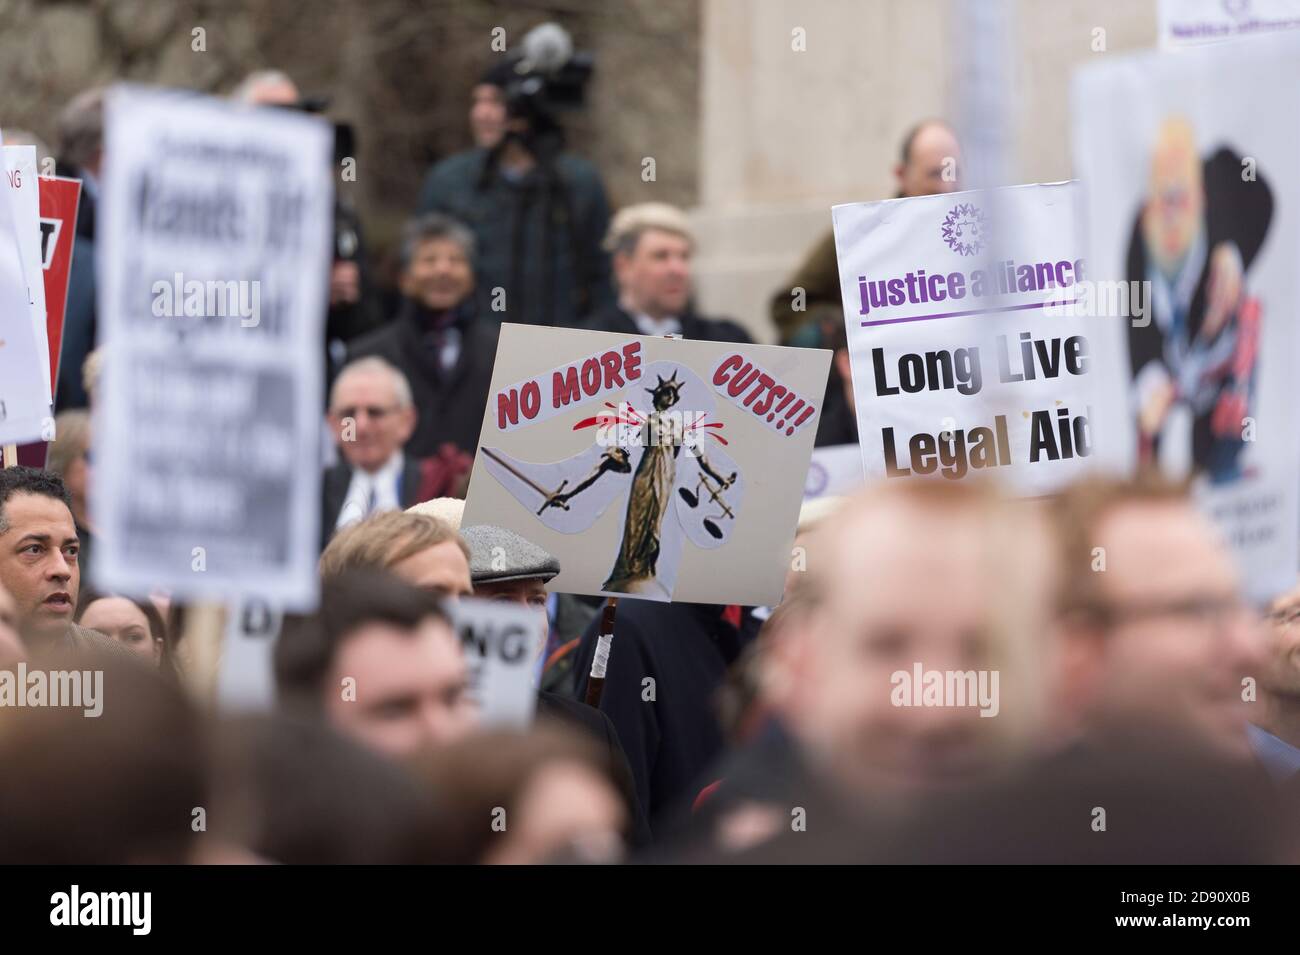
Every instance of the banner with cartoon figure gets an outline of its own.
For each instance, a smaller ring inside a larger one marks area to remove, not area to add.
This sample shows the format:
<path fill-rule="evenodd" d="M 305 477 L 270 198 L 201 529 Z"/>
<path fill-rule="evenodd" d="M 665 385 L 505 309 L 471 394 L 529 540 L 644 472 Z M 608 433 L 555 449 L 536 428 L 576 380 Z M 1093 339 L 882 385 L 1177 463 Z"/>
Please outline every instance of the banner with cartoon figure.
<path fill-rule="evenodd" d="M 761 605 L 779 601 L 830 361 L 828 351 L 693 341 L 505 324 L 463 522 L 503 525 L 557 555 L 563 568 L 551 588 L 563 592 L 690 602 Z"/>
<path fill-rule="evenodd" d="M 1296 369 L 1300 361 L 1296 316 L 1300 195 L 1293 172 L 1300 163 L 1300 108 L 1281 91 L 1300 83 L 1300 34 L 1288 33 L 1185 50 L 1176 56 L 1143 55 L 1109 60 L 1080 72 L 1074 88 L 1076 165 L 1088 187 L 1089 260 L 1097 279 L 1140 290 L 1150 309 L 1130 320 L 1097 322 L 1098 421 L 1106 439 L 1097 444 L 1101 459 L 1125 470 L 1150 465 L 1178 478 L 1192 478 L 1198 498 L 1235 548 L 1250 592 L 1263 599 L 1293 585 L 1297 566 L 1298 493 L 1300 486 L 1300 424 L 1296 412 Z"/>

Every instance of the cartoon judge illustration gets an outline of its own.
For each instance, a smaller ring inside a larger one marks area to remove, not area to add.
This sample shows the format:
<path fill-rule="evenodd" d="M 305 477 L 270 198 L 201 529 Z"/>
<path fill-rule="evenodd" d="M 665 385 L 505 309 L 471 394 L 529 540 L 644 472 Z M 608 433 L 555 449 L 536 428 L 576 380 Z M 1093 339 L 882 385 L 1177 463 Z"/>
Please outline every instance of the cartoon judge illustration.
<path fill-rule="evenodd" d="M 649 366 L 644 380 L 657 382 L 643 391 L 649 396 L 649 407 L 644 413 L 626 399 L 618 405 L 607 403 L 609 412 L 577 421 L 572 430 L 598 426 L 598 444 L 573 458 L 547 465 L 518 461 L 493 448 L 483 448 L 487 470 L 544 524 L 565 533 L 585 532 L 625 489 L 627 495 L 617 553 L 601 591 L 670 600 L 684 537 L 699 547 L 717 547 L 727 542 L 741 505 L 744 482 L 733 460 L 720 448 L 727 443 L 721 422 L 710 420 L 714 399 L 704 383 L 684 367 L 662 362 Z M 714 440 L 706 453 L 704 435 Z"/>
<path fill-rule="evenodd" d="M 1192 125 L 1176 115 L 1162 122 L 1152 149 L 1148 195 L 1136 215 L 1127 257 L 1127 279 L 1150 282 L 1152 313 L 1144 323 L 1131 322 L 1128 337 L 1141 465 L 1157 462 L 1169 473 L 1202 473 L 1213 483 L 1229 482 L 1240 475 L 1244 425 L 1252 395 L 1262 313 L 1260 299 L 1249 294 L 1247 275 L 1265 240 L 1275 205 L 1270 187 L 1253 165 L 1223 146 L 1202 161 Z"/>

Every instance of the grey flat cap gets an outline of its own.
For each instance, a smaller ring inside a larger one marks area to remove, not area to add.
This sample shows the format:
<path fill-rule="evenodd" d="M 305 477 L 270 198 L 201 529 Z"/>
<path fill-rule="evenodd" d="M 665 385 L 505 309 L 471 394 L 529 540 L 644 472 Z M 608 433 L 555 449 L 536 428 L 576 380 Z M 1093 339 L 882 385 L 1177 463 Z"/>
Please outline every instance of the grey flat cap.
<path fill-rule="evenodd" d="M 471 549 L 471 575 L 473 584 L 501 582 L 537 578 L 548 581 L 559 574 L 561 568 L 558 559 L 534 543 L 507 529 L 492 525 L 476 525 L 461 528 L 461 535 Z"/>

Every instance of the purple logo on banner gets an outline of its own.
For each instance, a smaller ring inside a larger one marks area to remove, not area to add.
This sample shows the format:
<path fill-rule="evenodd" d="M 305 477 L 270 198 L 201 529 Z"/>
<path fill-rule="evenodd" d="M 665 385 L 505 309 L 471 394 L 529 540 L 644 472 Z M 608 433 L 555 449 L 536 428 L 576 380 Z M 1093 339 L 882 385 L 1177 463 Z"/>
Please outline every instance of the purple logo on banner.
<path fill-rule="evenodd" d="M 971 203 L 961 203 L 952 209 L 942 223 L 942 237 L 949 248 L 964 256 L 973 256 L 983 249 L 985 228 L 983 212 Z"/>

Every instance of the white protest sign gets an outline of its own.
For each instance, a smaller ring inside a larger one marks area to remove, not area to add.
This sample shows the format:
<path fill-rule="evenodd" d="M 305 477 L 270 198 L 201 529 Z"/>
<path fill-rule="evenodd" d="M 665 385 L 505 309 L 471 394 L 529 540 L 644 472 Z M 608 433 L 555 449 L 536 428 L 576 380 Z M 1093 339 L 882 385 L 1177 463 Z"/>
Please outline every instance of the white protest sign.
<path fill-rule="evenodd" d="M 1077 74 L 1074 91 L 1075 164 L 1086 182 L 1090 265 L 1095 277 L 1146 290 L 1151 309 L 1133 319 L 1096 324 L 1098 455 L 1120 470 L 1154 464 L 1175 477 L 1194 477 L 1198 498 L 1235 547 L 1250 593 L 1262 599 L 1294 585 L 1297 563 L 1297 476 L 1300 472 L 1300 424 L 1296 412 L 1300 341 L 1296 327 L 1296 303 L 1300 293 L 1300 193 L 1294 173 L 1300 164 L 1300 34 L 1285 33 L 1244 43 L 1212 44 L 1171 56 L 1112 57 Z"/>
<path fill-rule="evenodd" d="M 1075 228 L 1075 183 L 1057 183 L 836 206 L 833 214 L 864 471 L 868 478 L 937 474 L 954 481 L 980 471 L 1000 477 L 1017 493 L 1032 496 L 1050 492 L 1085 471 L 1092 440 L 1089 416 L 1091 354 L 1086 319 L 1062 314 L 1063 304 L 1075 301 L 1085 270 Z"/>
<path fill-rule="evenodd" d="M 48 364 L 43 365 L 31 320 L 32 299 L 26 277 L 14 208 L 15 194 L 23 174 L 6 170 L 0 192 L 0 444 L 15 444 L 51 439 Z"/>
<path fill-rule="evenodd" d="M 864 484 L 862 453 L 858 444 L 819 447 L 813 450 L 803 493 L 804 500 L 849 494 L 858 489 Z"/>
<path fill-rule="evenodd" d="M 1300 27 L 1300 0 L 1160 0 L 1158 33 L 1161 48 L 1167 50 L 1244 37 L 1259 36 Z"/>
<path fill-rule="evenodd" d="M 536 707 L 537 689 L 534 682 L 537 660 L 546 636 L 546 618 L 543 613 L 500 601 L 464 599 L 450 607 L 465 654 L 469 676 L 469 692 L 479 709 L 479 723 L 485 726 L 524 728 L 531 724 Z"/>
<path fill-rule="evenodd" d="M 325 312 L 332 224 L 331 129 L 323 120 L 284 110 L 248 108 L 191 94 L 119 86 L 109 93 L 106 106 L 106 160 L 100 204 L 99 313 L 106 356 L 94 437 L 97 472 L 93 506 L 99 531 L 98 586 L 131 593 L 167 586 L 181 600 L 253 593 L 293 611 L 316 603 L 319 507 L 318 422 L 323 392 L 320 343 Z"/>
<path fill-rule="evenodd" d="M 29 145 L 0 147 L 10 191 L 11 207 L 17 233 L 35 343 L 45 367 L 49 367 L 49 350 L 46 315 L 41 223 L 36 148 Z M 52 405 L 53 399 L 48 378 L 43 376 L 45 402 Z"/>
<path fill-rule="evenodd" d="M 562 570 L 548 589 L 563 592 L 753 606 L 779 601 L 830 361 L 828 351 L 615 334 L 580 330 L 504 324 L 501 331 L 493 379 L 465 509 L 464 525 L 486 523 L 508 528 L 558 557 Z"/>
<path fill-rule="evenodd" d="M 273 651 L 283 623 L 283 612 L 267 601 L 254 597 L 244 597 L 229 603 L 217 680 L 216 697 L 218 707 L 224 710 L 264 712 L 273 708 L 275 700 L 273 668 Z"/>

